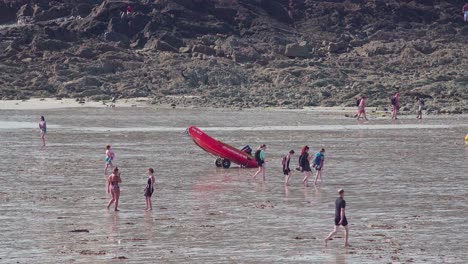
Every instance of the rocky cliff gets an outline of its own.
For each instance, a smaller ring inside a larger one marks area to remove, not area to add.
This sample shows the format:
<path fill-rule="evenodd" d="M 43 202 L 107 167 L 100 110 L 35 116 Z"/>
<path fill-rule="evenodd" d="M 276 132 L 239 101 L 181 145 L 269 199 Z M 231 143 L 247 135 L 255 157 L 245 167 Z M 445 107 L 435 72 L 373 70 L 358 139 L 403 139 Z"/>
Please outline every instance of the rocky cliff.
<path fill-rule="evenodd" d="M 415 95 L 425 98 L 432 112 L 468 113 L 468 57 L 466 53 L 468 41 L 468 26 L 462 22 L 461 7 L 464 1 L 408 0 L 404 1 L 380 0 L 178 0 L 105 1 L 89 0 L 50 1 L 0 0 L 0 97 L 7 99 L 35 97 L 85 97 L 97 100 L 106 100 L 113 97 L 151 97 L 155 103 L 162 103 L 224 107 L 280 106 L 291 107 L 314 106 L 353 106 L 357 95 L 363 94 L 369 96 L 369 106 L 388 106 L 390 94 L 400 86 L 407 109 L 413 107 Z M 130 4 L 134 11 L 128 15 L 121 15 Z"/>

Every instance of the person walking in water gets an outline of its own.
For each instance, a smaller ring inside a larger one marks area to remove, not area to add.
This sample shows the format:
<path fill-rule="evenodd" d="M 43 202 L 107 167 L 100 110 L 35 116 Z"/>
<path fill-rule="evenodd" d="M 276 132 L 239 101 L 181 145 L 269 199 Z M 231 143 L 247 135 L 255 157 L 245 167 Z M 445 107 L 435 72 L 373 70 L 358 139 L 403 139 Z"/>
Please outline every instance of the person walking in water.
<path fill-rule="evenodd" d="M 400 95 L 399 88 L 397 88 L 397 92 L 391 97 L 392 111 L 392 119 L 398 119 L 397 117 L 400 106 Z"/>
<path fill-rule="evenodd" d="M 357 108 L 358 106 L 358 111 L 357 120 L 361 119 L 359 118 L 364 118 L 367 122 L 368 120 L 366 114 L 365 108 L 366 106 L 366 101 L 367 97 L 363 96 L 362 95 L 358 101 Z"/>
<path fill-rule="evenodd" d="M 111 146 L 109 145 L 107 145 L 105 155 L 106 155 L 105 160 L 105 175 L 107 175 L 107 170 L 110 166 L 111 170 L 113 170 L 113 165 L 112 163 L 115 157 L 115 154 L 111 148 Z"/>
<path fill-rule="evenodd" d="M 46 145 L 46 140 L 47 126 L 44 115 L 40 117 L 39 125 L 40 133 L 41 133 L 42 147 L 45 147 Z"/>
<path fill-rule="evenodd" d="M 464 16 L 464 22 L 467 23 L 468 23 L 468 2 L 466 2 L 462 8 L 462 12 Z"/>
<path fill-rule="evenodd" d="M 256 180 L 257 175 L 261 173 L 262 173 L 264 182 L 266 180 L 265 173 L 265 155 L 266 145 L 264 144 L 262 145 L 260 145 L 258 149 L 255 153 L 255 156 L 254 154 L 258 167 L 258 168 L 257 172 L 253 175 L 253 179 Z"/>
<path fill-rule="evenodd" d="M 425 103 L 423 99 L 419 97 L 416 97 L 417 103 L 418 112 L 417 113 L 417 117 L 415 118 L 420 119 L 422 119 L 422 111 L 424 110 L 425 104 Z"/>
<path fill-rule="evenodd" d="M 289 186 L 289 182 L 291 177 L 290 162 L 291 156 L 295 153 L 294 150 L 290 150 L 288 154 L 284 157 L 283 156 L 282 163 L 283 171 L 285 178 L 284 186 Z"/>
<path fill-rule="evenodd" d="M 314 163 L 313 166 L 315 168 L 316 172 L 315 180 L 314 181 L 314 185 L 317 185 L 317 182 L 319 178 L 323 183 L 322 175 L 322 171 L 324 163 L 325 155 L 324 157 L 325 149 L 323 148 L 319 151 L 321 152 L 316 153 L 313 163 Z"/>
<path fill-rule="evenodd" d="M 308 179 L 309 179 L 311 175 L 311 171 L 310 162 L 311 158 L 308 153 L 309 149 L 309 147 L 308 146 L 304 146 L 301 150 L 301 154 L 299 158 L 299 170 L 304 173 L 305 177 L 304 175 L 303 182 L 304 186 L 308 187 Z"/>
<path fill-rule="evenodd" d="M 147 171 L 148 178 L 146 188 L 145 186 L 144 193 L 146 204 L 145 210 L 147 211 L 151 211 L 152 210 L 152 206 L 151 197 L 154 191 L 154 182 L 155 184 L 154 170 L 153 168 L 149 168 Z"/>
<path fill-rule="evenodd" d="M 119 211 L 118 209 L 118 205 L 120 194 L 120 189 L 119 184 L 119 183 L 123 182 L 121 180 L 120 173 L 118 167 L 115 167 L 112 174 L 108 176 L 108 186 L 107 190 L 112 196 L 111 200 L 108 202 L 107 209 L 109 209 L 114 202 L 115 206 L 114 211 Z"/>
<path fill-rule="evenodd" d="M 344 199 L 344 191 L 345 190 L 342 189 L 338 190 L 339 197 L 336 199 L 335 204 L 335 221 L 334 219 L 335 224 L 334 229 L 324 240 L 325 247 L 327 247 L 327 242 L 332 239 L 332 238 L 337 232 L 340 225 L 344 227 L 345 231 L 345 247 L 349 247 L 348 238 L 349 233 L 348 224 L 346 217 L 345 211 L 346 203 Z"/>

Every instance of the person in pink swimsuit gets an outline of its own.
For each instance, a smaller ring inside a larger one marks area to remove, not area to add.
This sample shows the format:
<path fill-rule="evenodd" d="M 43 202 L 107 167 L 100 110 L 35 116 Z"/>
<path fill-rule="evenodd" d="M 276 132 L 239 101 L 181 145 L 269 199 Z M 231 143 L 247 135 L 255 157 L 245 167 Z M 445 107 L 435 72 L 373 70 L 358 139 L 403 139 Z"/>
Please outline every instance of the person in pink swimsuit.
<path fill-rule="evenodd" d="M 361 96 L 360 99 L 358 106 L 358 113 L 357 120 L 361 119 L 359 118 L 363 118 L 367 121 L 368 120 L 367 118 L 365 109 L 366 105 L 366 101 L 367 97 L 363 96 Z"/>
<path fill-rule="evenodd" d="M 111 194 L 112 196 L 111 200 L 108 203 L 107 208 L 108 210 L 113 203 L 115 204 L 114 211 L 119 211 L 118 209 L 118 205 L 120 194 L 120 190 L 119 183 L 122 183 L 119 170 L 116 166 L 112 174 L 108 176 L 108 183 L 107 192 Z"/>

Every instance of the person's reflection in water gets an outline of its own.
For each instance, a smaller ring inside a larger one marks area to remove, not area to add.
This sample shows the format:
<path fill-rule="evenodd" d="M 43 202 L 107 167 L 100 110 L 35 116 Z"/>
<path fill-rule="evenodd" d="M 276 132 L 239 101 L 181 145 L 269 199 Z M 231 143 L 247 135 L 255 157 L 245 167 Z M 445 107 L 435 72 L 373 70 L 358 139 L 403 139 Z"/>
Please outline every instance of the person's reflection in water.
<path fill-rule="evenodd" d="M 154 221 L 151 213 L 147 211 L 144 216 L 144 223 L 145 228 L 144 228 L 146 236 L 146 239 L 151 240 L 151 239 L 153 236 L 153 231 Z"/>
<path fill-rule="evenodd" d="M 119 237 L 119 214 L 117 213 L 112 213 L 111 215 L 110 213 L 109 223 L 110 223 L 109 227 L 110 227 L 109 231 L 108 240 L 111 242 L 120 242 Z"/>
<path fill-rule="evenodd" d="M 286 198 L 290 197 L 289 196 L 290 190 L 289 192 L 289 187 L 286 185 L 284 185 L 285 197 Z"/>
<path fill-rule="evenodd" d="M 335 255 L 335 264 L 345 264 L 347 263 L 346 258 L 347 260 L 347 252 L 345 252 L 339 251 L 341 252 L 336 252 Z"/>

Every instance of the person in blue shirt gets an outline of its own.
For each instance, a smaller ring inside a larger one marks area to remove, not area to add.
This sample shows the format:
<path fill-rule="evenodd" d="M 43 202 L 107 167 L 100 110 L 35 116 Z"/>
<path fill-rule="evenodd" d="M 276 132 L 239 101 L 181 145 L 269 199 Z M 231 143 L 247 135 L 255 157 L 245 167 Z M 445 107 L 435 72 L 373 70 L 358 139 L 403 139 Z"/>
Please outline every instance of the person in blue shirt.
<path fill-rule="evenodd" d="M 315 168 L 316 172 L 316 176 L 314 181 L 314 185 L 317 185 L 317 182 L 319 178 L 323 183 L 322 175 L 322 171 L 324 163 L 325 155 L 324 157 L 325 149 L 323 148 L 319 151 L 321 152 L 316 153 L 313 163 L 313 167 Z"/>

